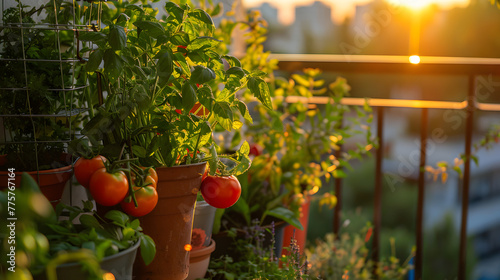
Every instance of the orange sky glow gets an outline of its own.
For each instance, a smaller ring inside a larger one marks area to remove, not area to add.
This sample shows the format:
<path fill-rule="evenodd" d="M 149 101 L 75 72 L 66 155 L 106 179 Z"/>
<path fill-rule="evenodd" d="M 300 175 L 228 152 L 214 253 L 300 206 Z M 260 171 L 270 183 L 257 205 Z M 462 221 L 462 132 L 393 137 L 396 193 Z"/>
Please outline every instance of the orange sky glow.
<path fill-rule="evenodd" d="M 262 3 L 267 2 L 272 6 L 278 8 L 278 15 L 279 21 L 283 24 L 290 24 L 294 21 L 295 15 L 295 6 L 306 6 L 314 2 L 316 0 L 242 0 L 246 7 L 251 8 L 260 6 Z M 319 0 L 332 6 L 332 19 L 338 23 L 342 22 L 345 18 L 354 15 L 356 5 L 360 5 L 372 2 L 372 0 Z M 431 4 L 436 4 L 443 8 L 462 7 L 469 5 L 470 0 L 385 0 L 393 5 L 400 5 L 413 8 L 417 10 L 425 7 Z"/>

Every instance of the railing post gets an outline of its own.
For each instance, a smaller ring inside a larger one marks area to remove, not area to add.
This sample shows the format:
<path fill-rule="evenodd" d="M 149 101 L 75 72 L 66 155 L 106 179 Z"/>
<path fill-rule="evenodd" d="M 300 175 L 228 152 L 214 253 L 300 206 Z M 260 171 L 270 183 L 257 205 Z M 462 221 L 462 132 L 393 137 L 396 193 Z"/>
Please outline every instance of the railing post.
<path fill-rule="evenodd" d="M 341 224 L 342 199 L 342 178 L 335 178 L 334 182 L 335 186 L 335 194 L 337 198 L 337 204 L 336 204 L 334 209 L 333 224 L 333 232 L 337 240 L 338 238 L 339 240 L 339 235 Z M 341 145 L 340 143 L 339 148 L 335 153 L 335 158 L 339 158 L 341 157 L 342 149 L 342 144 Z M 339 123 L 337 127 L 338 129 L 342 129 L 343 125 L 344 116 L 342 113 L 340 122 Z"/>
<path fill-rule="evenodd" d="M 467 245 L 467 223 L 468 215 L 469 197 L 470 175 L 470 163 L 472 138 L 474 123 L 473 124 L 474 116 L 474 111 L 476 107 L 475 98 L 475 75 L 469 76 L 468 95 L 466 111 L 465 149 L 464 170 L 462 193 L 461 229 L 460 230 L 460 245 L 458 269 L 458 280 L 466 280 Z"/>
<path fill-rule="evenodd" d="M 381 218 L 381 210 L 382 188 L 382 178 L 383 180 L 382 171 L 383 151 L 384 145 L 383 136 L 384 126 L 383 128 L 384 118 L 384 107 L 380 106 L 382 107 L 378 107 L 377 114 L 377 128 L 378 148 L 376 151 L 375 181 L 374 200 L 374 226 L 373 230 L 372 251 L 372 259 L 375 263 L 374 268 L 374 272 L 377 270 L 379 258 L 380 250 L 380 240 Z M 378 279 L 378 275 L 376 278 Z"/>
<path fill-rule="evenodd" d="M 417 210 L 416 229 L 416 241 L 415 264 L 415 275 L 417 280 L 422 280 L 423 256 L 423 215 L 425 192 L 425 173 L 426 155 L 428 128 L 428 108 L 423 108 L 421 112 L 421 128 L 420 151 L 420 161 L 419 168 L 418 189 Z"/>

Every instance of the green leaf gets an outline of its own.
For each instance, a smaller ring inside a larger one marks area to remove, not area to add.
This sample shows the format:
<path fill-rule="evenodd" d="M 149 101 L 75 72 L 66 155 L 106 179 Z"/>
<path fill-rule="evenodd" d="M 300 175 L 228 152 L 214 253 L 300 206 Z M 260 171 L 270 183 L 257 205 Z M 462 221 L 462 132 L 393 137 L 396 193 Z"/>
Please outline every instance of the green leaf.
<path fill-rule="evenodd" d="M 85 66 L 85 70 L 88 72 L 92 72 L 96 71 L 99 67 L 103 59 L 104 53 L 102 50 L 103 49 L 98 49 L 95 51 L 91 53 L 93 54 L 90 55 L 88 60 Z"/>
<path fill-rule="evenodd" d="M 146 21 L 137 21 L 133 24 L 145 33 L 151 37 L 156 39 L 164 35 L 165 35 L 165 30 L 163 26 L 159 23 L 158 22 Z"/>
<path fill-rule="evenodd" d="M 111 49 L 109 49 L 105 51 L 104 56 L 104 68 L 106 72 L 110 75 L 109 79 L 116 80 L 117 78 L 121 73 L 123 66 L 123 62 L 121 58 Z"/>
<path fill-rule="evenodd" d="M 190 82 L 185 82 L 182 87 L 182 105 L 185 112 L 189 112 L 196 102 L 197 100 L 196 92 Z"/>
<path fill-rule="evenodd" d="M 142 258 L 143 259 L 145 264 L 148 265 L 152 262 L 156 253 L 156 247 L 154 242 L 152 238 L 146 235 L 141 235 L 140 240 L 140 250 Z"/>
<path fill-rule="evenodd" d="M 200 85 L 210 81 L 216 78 L 215 72 L 211 69 L 204 66 L 198 65 L 196 66 L 195 66 L 190 79 L 192 83 L 200 84 Z"/>
<path fill-rule="evenodd" d="M 137 65 L 134 65 L 131 69 L 135 75 L 136 75 L 139 80 L 146 80 L 147 78 L 147 76 L 143 69 Z"/>
<path fill-rule="evenodd" d="M 238 153 L 240 153 L 244 155 L 247 155 L 248 157 L 250 150 L 250 146 L 248 142 L 247 141 L 243 141 L 245 142 L 241 145 L 239 150 Z"/>
<path fill-rule="evenodd" d="M 122 231 L 123 236 L 123 240 L 127 241 L 132 239 L 134 236 L 136 232 L 135 230 L 129 227 L 125 227 Z"/>
<path fill-rule="evenodd" d="M 125 32 L 124 27 L 117 25 L 113 25 L 110 27 L 110 31 L 108 39 L 110 45 L 113 50 L 121 50 L 127 46 L 127 36 Z"/>
<path fill-rule="evenodd" d="M 303 227 L 300 222 L 292 211 L 286 208 L 282 207 L 279 207 L 265 211 L 265 214 L 271 216 L 278 218 L 297 228 L 303 231 Z"/>
<path fill-rule="evenodd" d="M 180 23 L 181 22 L 182 22 L 184 14 L 184 10 L 181 8 L 176 4 L 172 2 L 167 2 L 165 6 L 165 8 L 167 12 L 169 15 L 169 20 L 171 16 L 172 17 Z"/>
<path fill-rule="evenodd" d="M 139 229 L 140 225 L 140 223 L 139 219 L 134 219 L 130 224 L 130 226 L 131 228 L 136 230 Z"/>
<path fill-rule="evenodd" d="M 249 112 L 247 105 L 243 102 L 239 100 L 236 100 L 238 108 L 241 114 L 244 118 L 246 120 L 251 123 L 253 123 L 253 120 Z"/>
<path fill-rule="evenodd" d="M 205 86 L 197 89 L 197 97 L 199 102 L 206 108 L 210 111 L 212 111 L 212 106 L 214 99 L 212 91 L 210 87 L 206 86 Z"/>
<path fill-rule="evenodd" d="M 230 67 L 226 72 L 227 75 L 235 75 L 241 79 L 242 78 L 246 75 L 246 74 L 241 67 Z"/>
<path fill-rule="evenodd" d="M 90 251 L 95 252 L 96 248 L 96 245 L 94 241 L 85 241 L 87 242 L 83 242 L 81 247 L 85 249 L 92 250 Z"/>
<path fill-rule="evenodd" d="M 222 41 L 216 39 L 216 38 L 204 36 L 203 37 L 199 37 L 190 42 L 186 49 L 189 51 L 193 51 L 206 49 L 213 48 L 219 45 Z"/>
<path fill-rule="evenodd" d="M 82 214 L 79 218 L 80 223 L 86 227 L 89 228 L 103 228 L 102 226 L 96 218 L 92 215 L 86 214 Z"/>
<path fill-rule="evenodd" d="M 231 109 L 229 103 L 225 102 L 215 102 L 214 106 L 213 107 L 215 115 L 215 119 L 220 123 L 222 127 L 228 131 L 231 131 L 232 129 L 233 118 L 233 114 Z"/>
<path fill-rule="evenodd" d="M 263 105 L 269 110 L 273 110 L 270 95 L 269 89 L 267 83 L 261 78 L 257 78 L 251 77 L 248 82 L 248 87 L 255 97 L 260 100 Z"/>
<path fill-rule="evenodd" d="M 222 58 L 226 60 L 232 68 L 233 67 L 241 67 L 241 63 L 239 59 L 233 56 L 229 55 L 224 55 Z"/>
<path fill-rule="evenodd" d="M 145 158 L 146 156 L 146 149 L 143 147 L 137 145 L 133 145 L 135 146 L 132 146 L 132 151 L 134 155 L 141 158 Z"/>
<path fill-rule="evenodd" d="M 250 158 L 246 155 L 241 153 L 238 153 L 237 163 L 234 167 L 227 171 L 232 175 L 238 176 L 242 174 L 243 174 L 250 168 L 251 162 Z"/>
<path fill-rule="evenodd" d="M 107 38 L 108 37 L 104 34 L 100 32 L 82 32 L 81 34 L 80 32 L 78 39 L 81 41 L 87 41 L 95 43 L 101 42 L 105 42 Z"/>
<path fill-rule="evenodd" d="M 188 34 L 184 32 L 176 32 L 170 39 L 171 43 L 178 46 L 188 46 L 190 42 L 189 34 Z"/>
<path fill-rule="evenodd" d="M 169 80 L 169 79 L 173 72 L 173 63 L 172 56 L 171 52 L 167 50 L 162 53 L 159 58 L 157 64 L 157 75 L 159 78 L 159 83 L 160 87 L 162 87 L 166 86 Z"/>
<path fill-rule="evenodd" d="M 188 15 L 197 19 L 205 24 L 205 25 L 214 27 L 214 24 L 212 19 L 209 14 L 205 11 L 201 9 L 196 9 L 191 12 L 188 13 Z"/>
<path fill-rule="evenodd" d="M 125 227 L 126 222 L 129 220 L 129 217 L 124 213 L 120 211 L 116 210 L 110 210 L 105 214 L 105 218 L 109 219 L 110 220 L 115 224 L 122 227 Z"/>

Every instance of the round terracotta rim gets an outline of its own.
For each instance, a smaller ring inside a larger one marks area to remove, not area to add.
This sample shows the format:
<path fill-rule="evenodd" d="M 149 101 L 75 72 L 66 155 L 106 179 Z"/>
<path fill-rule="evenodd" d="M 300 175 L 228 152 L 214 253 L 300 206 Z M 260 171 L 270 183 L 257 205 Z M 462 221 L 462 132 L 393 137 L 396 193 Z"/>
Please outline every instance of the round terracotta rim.
<path fill-rule="evenodd" d="M 208 255 L 212 253 L 215 249 L 216 243 L 212 238 L 210 244 L 210 245 L 206 247 L 199 249 L 193 249 L 190 253 L 190 258 L 196 258 L 202 256 Z"/>

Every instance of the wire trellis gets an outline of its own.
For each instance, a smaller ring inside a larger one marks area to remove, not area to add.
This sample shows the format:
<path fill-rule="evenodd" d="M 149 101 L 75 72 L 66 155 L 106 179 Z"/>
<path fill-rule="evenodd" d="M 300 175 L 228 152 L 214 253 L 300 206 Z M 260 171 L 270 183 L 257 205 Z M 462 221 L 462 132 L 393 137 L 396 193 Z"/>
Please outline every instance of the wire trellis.
<path fill-rule="evenodd" d="M 68 143 L 75 138 L 81 128 L 82 120 L 87 113 L 90 95 L 88 81 L 84 68 L 84 64 L 92 47 L 78 39 L 78 32 L 101 30 L 102 1 L 50 0 L 40 4 L 35 0 L 1 0 L 0 29 L 0 158 L 0 171 L 15 167 L 16 171 L 40 171 L 46 169 L 57 168 L 65 164 L 61 161 L 71 164 L 74 160 L 67 155 Z M 52 161 L 52 155 L 63 155 L 64 159 Z M 21 160 L 14 164 L 16 158 Z"/>

